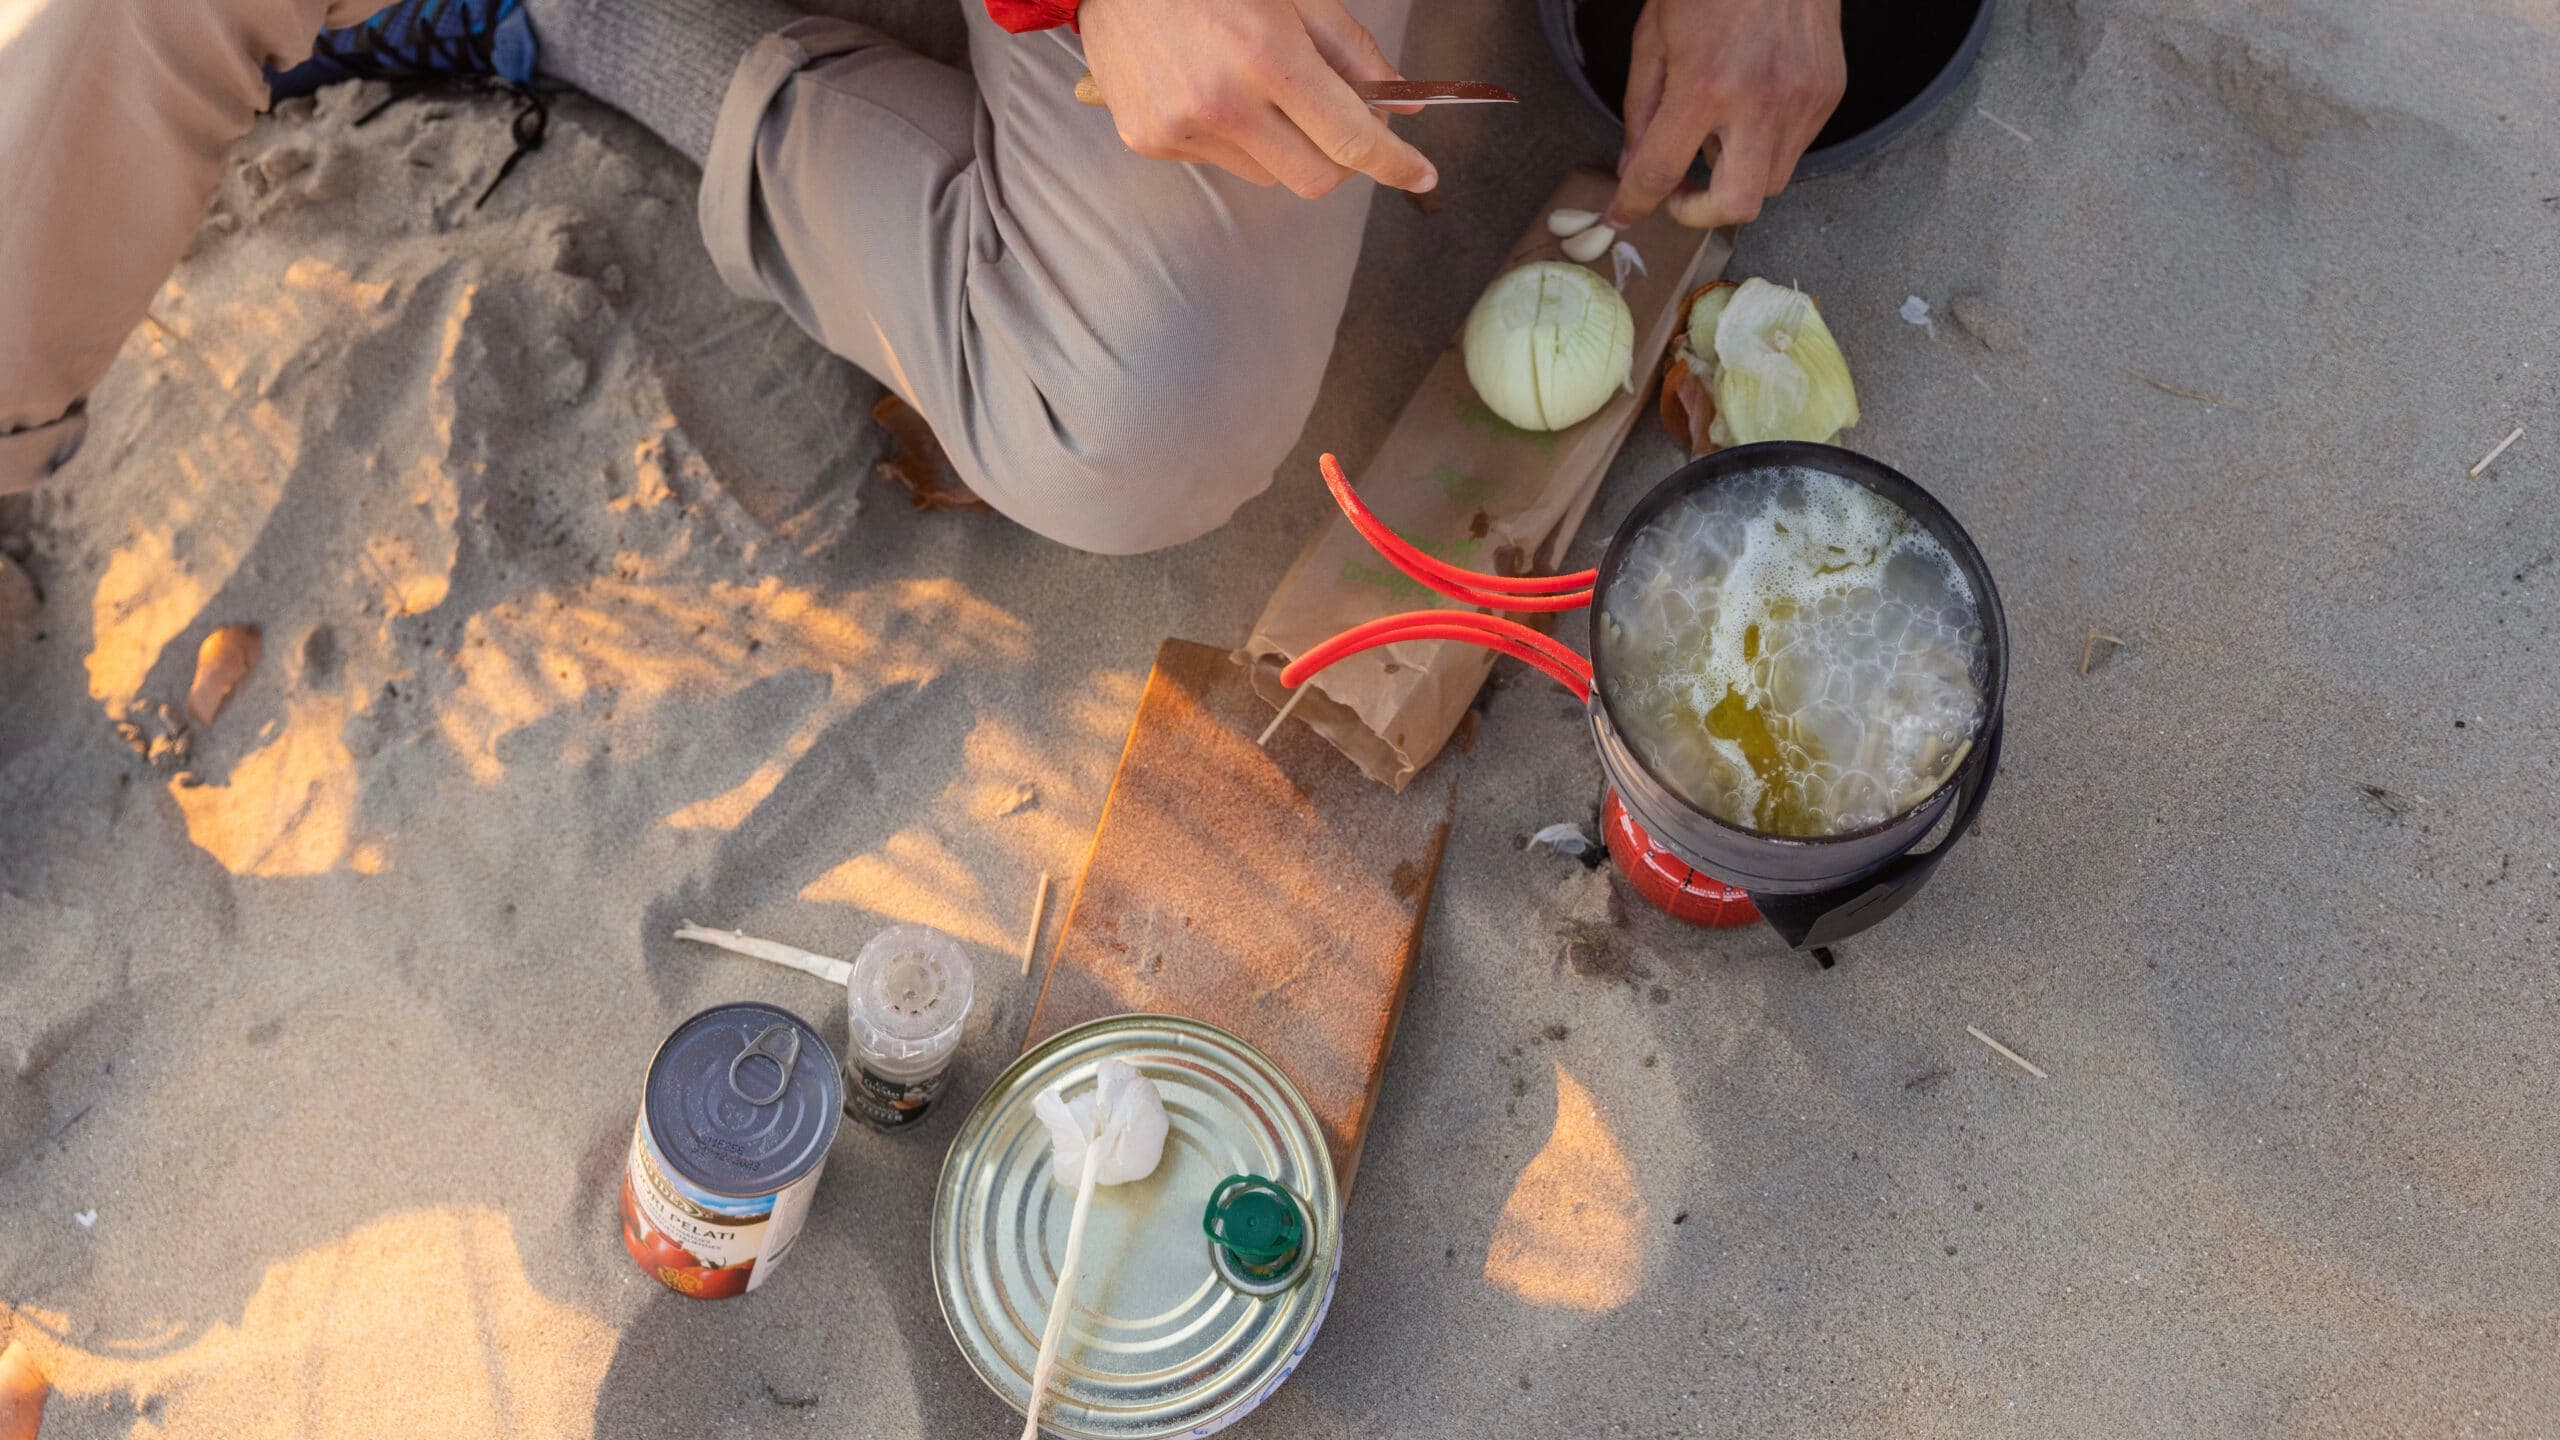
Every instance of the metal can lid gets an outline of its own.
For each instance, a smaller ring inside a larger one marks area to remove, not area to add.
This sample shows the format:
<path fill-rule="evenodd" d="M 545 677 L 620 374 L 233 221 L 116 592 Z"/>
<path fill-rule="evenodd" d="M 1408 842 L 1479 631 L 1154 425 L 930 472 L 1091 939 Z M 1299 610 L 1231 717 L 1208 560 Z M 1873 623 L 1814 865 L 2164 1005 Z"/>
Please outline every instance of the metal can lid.
<path fill-rule="evenodd" d="M 1323 1318 L 1340 1249 L 1337 1176 L 1314 1113 L 1290 1081 L 1260 1052 L 1218 1027 L 1166 1015 L 1110 1017 L 1063 1032 L 1023 1056 L 998 1077 L 956 1135 L 937 1186 L 932 1228 L 935 1289 L 956 1344 L 982 1380 L 1017 1410 L 1024 1410 L 1076 1195 L 1053 1181 L 1049 1135 L 1032 1110 L 1036 1096 L 1064 1085 L 1071 1095 L 1093 1084 L 1101 1060 L 1122 1059 L 1158 1085 L 1171 1126 L 1159 1168 L 1145 1179 L 1097 1191 L 1087 1222 L 1083 1267 L 1041 1425 L 1050 1433 L 1082 1440 L 1119 1440 L 1207 1432 L 1241 1417 L 1292 1371 Z M 1281 1287 L 1262 1294 L 1221 1274 L 1217 1246 L 1203 1232 L 1204 1207 L 1240 1176 L 1285 1186 L 1303 1215 L 1305 1256 L 1288 1264 Z"/>
<path fill-rule="evenodd" d="M 749 1197 L 771 1194 L 810 1172 L 824 1160 L 841 1120 L 843 1081 L 831 1048 L 809 1023 L 773 1005 L 743 1002 L 714 1007 L 684 1021 L 659 1048 L 648 1070 L 643 1111 L 657 1152 L 686 1181 L 712 1194 Z"/>

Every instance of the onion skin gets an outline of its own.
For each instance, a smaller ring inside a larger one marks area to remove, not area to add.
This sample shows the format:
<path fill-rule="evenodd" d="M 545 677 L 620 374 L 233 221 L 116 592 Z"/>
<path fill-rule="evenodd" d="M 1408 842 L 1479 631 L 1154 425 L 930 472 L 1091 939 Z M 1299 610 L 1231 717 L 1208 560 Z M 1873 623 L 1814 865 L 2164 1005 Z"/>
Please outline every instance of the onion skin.
<path fill-rule="evenodd" d="M 1716 413 L 1712 389 L 1705 374 L 1700 373 L 1692 355 L 1713 355 L 1713 333 L 1707 334 L 1703 351 L 1696 348 L 1690 339 L 1688 324 L 1698 301 L 1716 290 L 1739 290 L 1739 282 L 1719 280 L 1695 288 L 1679 302 L 1683 326 L 1671 348 L 1665 369 L 1659 411 L 1663 426 L 1673 439 L 1688 446 L 1693 459 L 1722 448 L 1709 437 Z"/>

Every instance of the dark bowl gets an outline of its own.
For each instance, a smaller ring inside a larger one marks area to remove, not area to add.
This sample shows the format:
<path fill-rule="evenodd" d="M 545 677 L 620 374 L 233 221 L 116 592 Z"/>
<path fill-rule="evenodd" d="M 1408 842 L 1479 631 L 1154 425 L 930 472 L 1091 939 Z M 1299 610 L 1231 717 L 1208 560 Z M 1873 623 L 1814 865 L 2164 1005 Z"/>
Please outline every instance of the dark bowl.
<path fill-rule="evenodd" d="M 1792 175 L 1799 181 L 1845 170 L 1877 154 L 1941 103 L 1963 80 L 1982 47 L 1992 19 L 1993 0 L 1842 0 L 1843 44 L 1849 77 L 1844 97 Z M 1643 0 L 1539 0 L 1542 26 L 1566 80 L 1613 135 L 1624 136 L 1624 122 L 1619 107 L 1624 96 L 1632 33 Z M 1692 178 L 1704 183 L 1709 169 L 1701 162 L 1692 165 Z"/>

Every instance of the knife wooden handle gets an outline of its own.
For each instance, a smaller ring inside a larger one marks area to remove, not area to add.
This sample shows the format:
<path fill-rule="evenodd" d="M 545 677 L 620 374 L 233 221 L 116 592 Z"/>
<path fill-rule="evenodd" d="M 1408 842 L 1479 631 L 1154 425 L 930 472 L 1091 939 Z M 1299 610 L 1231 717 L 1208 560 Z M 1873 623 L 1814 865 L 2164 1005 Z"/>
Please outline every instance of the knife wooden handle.
<path fill-rule="evenodd" d="M 1515 94 L 1499 86 L 1482 82 L 1390 80 L 1349 82 L 1354 93 L 1371 105 L 1388 107 L 1452 102 L 1518 103 Z M 1073 97 L 1082 105 L 1100 107 L 1107 104 L 1090 72 L 1077 79 Z"/>

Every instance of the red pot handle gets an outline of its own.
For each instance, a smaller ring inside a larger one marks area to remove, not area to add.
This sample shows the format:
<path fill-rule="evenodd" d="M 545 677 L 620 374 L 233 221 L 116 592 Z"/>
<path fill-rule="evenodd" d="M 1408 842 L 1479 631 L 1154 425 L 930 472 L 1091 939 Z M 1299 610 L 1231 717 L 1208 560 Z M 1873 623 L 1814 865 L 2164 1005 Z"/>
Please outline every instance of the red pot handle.
<path fill-rule="evenodd" d="M 1357 496 L 1335 454 L 1321 454 L 1318 467 L 1329 490 L 1357 533 L 1406 576 L 1437 592 L 1469 604 L 1527 612 L 1555 612 L 1589 605 L 1598 571 L 1588 570 L 1563 575 L 1510 577 L 1462 569 L 1427 554 L 1380 521 Z"/>
<path fill-rule="evenodd" d="M 1280 677 L 1283 686 L 1293 689 L 1317 672 L 1347 656 L 1384 645 L 1413 640 L 1452 640 L 1480 645 L 1534 666 L 1587 703 L 1593 683 L 1589 661 L 1552 637 L 1510 620 L 1477 612 L 1444 609 L 1407 612 L 1366 622 L 1320 643 L 1284 667 Z"/>

